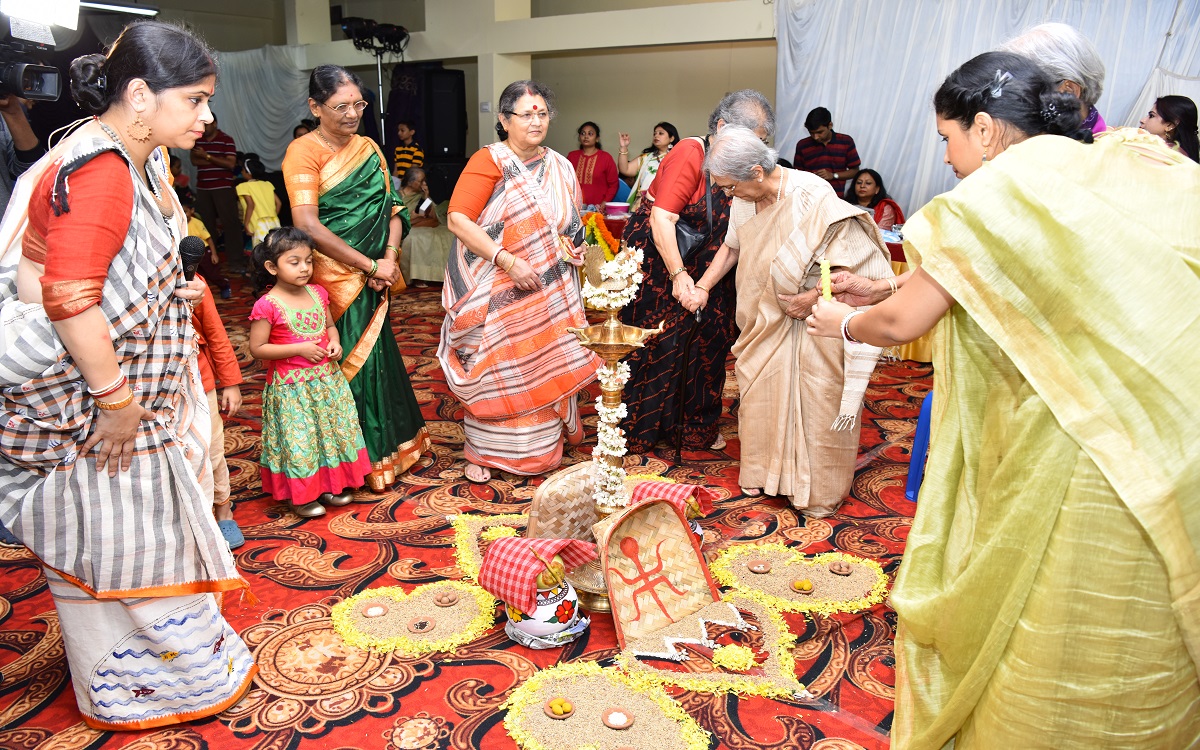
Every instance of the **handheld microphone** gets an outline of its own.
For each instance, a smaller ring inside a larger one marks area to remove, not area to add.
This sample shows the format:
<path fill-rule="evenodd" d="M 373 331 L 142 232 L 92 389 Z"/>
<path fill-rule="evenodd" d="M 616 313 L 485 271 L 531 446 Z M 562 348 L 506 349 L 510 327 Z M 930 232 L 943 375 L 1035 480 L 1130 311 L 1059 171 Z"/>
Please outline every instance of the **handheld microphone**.
<path fill-rule="evenodd" d="M 207 249 L 204 241 L 198 237 L 189 235 L 183 238 L 179 244 L 179 251 L 183 268 L 185 280 L 191 282 L 194 278 L 198 267 Z"/>

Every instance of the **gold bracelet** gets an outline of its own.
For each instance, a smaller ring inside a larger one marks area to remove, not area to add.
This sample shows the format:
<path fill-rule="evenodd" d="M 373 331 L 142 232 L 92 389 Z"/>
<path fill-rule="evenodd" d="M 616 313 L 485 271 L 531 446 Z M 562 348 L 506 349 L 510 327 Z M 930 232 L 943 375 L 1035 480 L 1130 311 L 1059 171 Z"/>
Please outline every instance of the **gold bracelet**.
<path fill-rule="evenodd" d="M 669 273 L 669 280 L 673 281 L 675 277 L 682 273 L 686 270 L 684 266 L 680 266 L 680 267 Z"/>
<path fill-rule="evenodd" d="M 505 270 L 506 274 L 510 273 L 512 269 L 515 265 L 517 259 L 516 256 L 509 252 L 510 258 L 510 262 Z"/>
<path fill-rule="evenodd" d="M 96 406 L 102 410 L 109 411 L 113 411 L 122 409 L 128 406 L 133 402 L 134 396 L 131 388 L 127 396 L 117 401 L 111 402 L 106 402 L 94 399 Z"/>
<path fill-rule="evenodd" d="M 706 293 L 710 293 L 710 289 L 706 287 L 697 283 L 693 285 L 695 289 L 700 289 L 706 292 Z"/>
<path fill-rule="evenodd" d="M 398 257 L 400 253 L 400 249 L 393 245 L 388 244 L 385 248 L 385 255 L 389 250 L 397 252 L 396 253 Z"/>

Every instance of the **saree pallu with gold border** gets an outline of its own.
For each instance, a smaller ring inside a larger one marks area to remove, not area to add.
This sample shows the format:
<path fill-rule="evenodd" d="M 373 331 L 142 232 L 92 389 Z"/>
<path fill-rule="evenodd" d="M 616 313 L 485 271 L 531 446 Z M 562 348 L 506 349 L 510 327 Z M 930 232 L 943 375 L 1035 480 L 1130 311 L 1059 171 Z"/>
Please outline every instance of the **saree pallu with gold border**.
<path fill-rule="evenodd" d="M 329 308 L 336 321 L 343 349 L 342 371 L 349 382 L 372 467 L 367 483 L 375 492 L 386 489 L 430 448 L 430 439 L 395 338 L 389 314 L 390 293 L 404 289 L 402 280 L 390 290 L 376 292 L 368 288 L 366 275 L 318 251 L 313 282 L 323 285 L 330 294 Z M 388 243 L 389 221 L 400 212 L 407 233 L 410 217 L 393 191 L 381 152 L 372 140 L 356 135 L 342 150 L 332 154 L 317 138 L 305 137 L 292 142 L 283 168 L 290 194 L 299 198 L 293 204 L 317 204 L 319 221 L 334 234 L 370 259 L 382 260 Z M 320 168 L 316 175 L 292 168 L 303 157 Z"/>
<path fill-rule="evenodd" d="M 504 143 L 488 146 L 502 176 L 477 223 L 513 256 L 526 260 L 541 279 L 540 289 L 530 292 L 517 289 L 508 275 L 455 240 L 443 288 L 444 320 L 438 354 L 449 387 L 464 405 L 465 455 L 469 462 L 524 475 L 541 474 L 561 464 L 564 425 L 573 436 L 583 436 L 574 395 L 594 379 L 602 360 L 581 346 L 567 328 L 586 326 L 579 283 L 573 266 L 562 256 L 564 252 L 579 253 L 571 243 L 559 240 L 576 236 L 582 227 L 577 209 L 580 193 L 569 161 L 547 148 L 542 157 L 524 164 Z"/>
<path fill-rule="evenodd" d="M 172 293 L 183 280 L 176 244 L 185 233 L 182 208 L 167 189 L 176 215 L 166 222 L 137 169 L 130 164 L 134 212 L 124 244 L 112 262 L 99 305 L 119 364 L 139 402 L 155 416 L 140 423 L 130 468 L 113 476 L 96 470 L 94 453 L 79 455 L 78 448 L 92 431 L 99 412 L 74 361 L 64 348 L 42 304 L 19 300 L 15 283 L 29 205 L 39 178 L 61 158 L 63 174 L 116 145 L 90 124 L 71 135 L 20 178 L 0 232 L 0 518 L 42 561 L 57 613 L 80 712 L 89 727 L 108 730 L 137 730 L 184 722 L 218 713 L 238 700 L 257 670 L 250 652 L 222 616 L 218 604 L 219 593 L 245 587 L 213 515 L 212 471 L 208 453 L 210 417 L 197 363 L 197 348 L 189 305 Z"/>
<path fill-rule="evenodd" d="M 917 213 L 905 226 L 906 252 L 957 301 L 934 331 L 935 384 L 930 452 L 920 500 L 892 597 L 897 614 L 897 714 L 892 732 L 893 748 L 1182 748 L 1200 745 L 1200 383 L 1200 249 L 1194 216 L 1200 201 L 1200 168 L 1142 132 L 1110 132 L 1089 146 L 1056 136 L 1038 136 L 1010 148 Z"/>

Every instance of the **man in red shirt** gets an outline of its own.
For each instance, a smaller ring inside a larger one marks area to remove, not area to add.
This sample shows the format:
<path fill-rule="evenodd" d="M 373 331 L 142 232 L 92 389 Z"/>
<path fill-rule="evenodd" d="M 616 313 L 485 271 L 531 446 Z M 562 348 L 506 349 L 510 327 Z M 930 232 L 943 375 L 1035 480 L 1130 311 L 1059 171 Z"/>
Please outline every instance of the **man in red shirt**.
<path fill-rule="evenodd" d="M 238 210 L 238 198 L 234 188 L 234 180 L 236 176 L 236 145 L 230 136 L 217 128 L 215 115 L 213 121 L 206 126 L 203 137 L 197 141 L 190 154 L 191 163 L 197 167 L 197 177 L 195 186 L 196 210 L 205 225 L 213 234 L 217 234 L 219 226 L 227 262 L 231 263 L 242 255 L 243 240 Z M 219 287 L 223 298 L 229 298 L 229 281 L 223 275 L 214 281 Z"/>
<path fill-rule="evenodd" d="M 811 172 L 828 181 L 839 196 L 845 197 L 845 182 L 853 178 L 861 164 L 854 141 L 849 135 L 833 132 L 830 110 L 819 106 L 808 113 L 804 125 L 811 135 L 798 142 L 793 163 L 794 169 Z"/>

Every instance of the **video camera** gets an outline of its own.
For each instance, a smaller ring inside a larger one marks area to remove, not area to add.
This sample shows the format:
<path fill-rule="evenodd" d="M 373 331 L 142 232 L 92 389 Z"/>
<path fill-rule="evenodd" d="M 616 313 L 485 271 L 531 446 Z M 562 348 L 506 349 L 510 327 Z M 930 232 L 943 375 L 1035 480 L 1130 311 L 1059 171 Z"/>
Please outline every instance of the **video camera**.
<path fill-rule="evenodd" d="M 44 55 L 54 51 L 55 41 L 49 25 L 8 14 L 0 14 L 0 96 L 14 95 L 28 100 L 56 101 L 61 93 L 61 73 L 56 67 L 40 64 L 38 55 Z"/>

